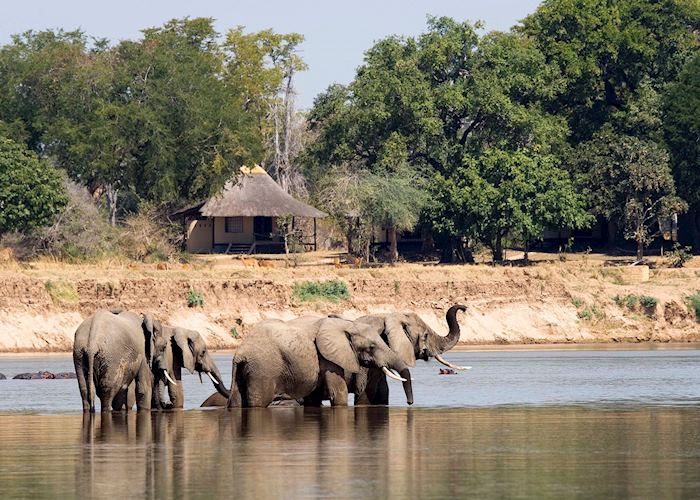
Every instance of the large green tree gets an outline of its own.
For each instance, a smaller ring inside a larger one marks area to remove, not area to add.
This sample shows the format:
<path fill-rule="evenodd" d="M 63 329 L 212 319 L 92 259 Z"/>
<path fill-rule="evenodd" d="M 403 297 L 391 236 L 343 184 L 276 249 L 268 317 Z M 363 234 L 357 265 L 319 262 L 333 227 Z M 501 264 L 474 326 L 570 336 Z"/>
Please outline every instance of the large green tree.
<path fill-rule="evenodd" d="M 66 203 L 67 199 L 63 186 L 61 173 L 47 162 L 39 159 L 35 154 L 9 139 L 0 137 L 0 235 L 9 232 L 28 232 L 48 224 Z"/>
<path fill-rule="evenodd" d="M 693 240 L 693 245 L 696 251 L 700 251 L 700 114 L 700 54 L 696 54 L 686 65 L 676 81 L 669 88 L 664 100 L 664 126 L 665 136 L 671 156 L 671 165 L 679 195 L 689 203 L 689 219 Z"/>

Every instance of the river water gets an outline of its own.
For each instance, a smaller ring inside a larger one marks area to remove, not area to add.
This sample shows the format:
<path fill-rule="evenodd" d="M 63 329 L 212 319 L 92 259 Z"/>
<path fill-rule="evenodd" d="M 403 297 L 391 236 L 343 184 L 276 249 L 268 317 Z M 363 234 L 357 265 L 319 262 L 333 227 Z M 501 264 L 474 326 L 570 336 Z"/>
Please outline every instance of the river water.
<path fill-rule="evenodd" d="M 452 362 L 474 366 L 471 371 L 457 375 L 439 375 L 436 362 L 421 363 L 413 370 L 415 406 L 406 407 L 399 384 L 392 384 L 391 407 L 352 408 L 195 409 L 212 391 L 211 383 L 200 385 L 195 376 L 184 376 L 186 411 L 82 415 L 76 380 L 0 381 L 0 497 L 206 497 L 233 496 L 257 498 L 397 497 L 604 498 L 700 498 L 700 350 L 479 352 L 447 353 Z M 68 356 L 0 357 L 0 372 L 10 377 L 19 372 L 73 370 Z M 230 371 L 230 355 L 215 356 L 223 374 Z"/>

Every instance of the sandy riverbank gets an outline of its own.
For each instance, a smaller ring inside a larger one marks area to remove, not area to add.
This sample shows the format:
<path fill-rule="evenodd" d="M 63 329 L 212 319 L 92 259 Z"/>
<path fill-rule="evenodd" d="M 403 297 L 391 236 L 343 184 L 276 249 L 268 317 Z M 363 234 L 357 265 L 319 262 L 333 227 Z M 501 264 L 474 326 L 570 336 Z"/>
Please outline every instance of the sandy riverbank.
<path fill-rule="evenodd" d="M 700 289 L 700 258 L 683 269 L 651 268 L 648 282 L 642 282 L 637 268 L 607 266 L 604 260 L 589 257 L 559 261 L 542 261 L 530 267 L 452 266 L 408 264 L 372 269 L 335 268 L 332 264 L 294 267 L 246 267 L 237 259 L 222 256 L 189 264 L 158 265 L 106 263 L 95 265 L 71 265 L 54 263 L 8 264 L 0 273 L 0 352 L 43 352 L 70 351 L 76 326 L 97 308 L 119 307 L 152 312 L 172 324 L 181 324 L 200 331 L 213 349 L 232 349 L 253 324 L 264 318 L 291 318 L 304 314 L 341 314 L 349 319 L 373 312 L 408 310 L 417 312 L 439 332 L 445 333 L 444 312 L 453 303 L 462 302 L 470 307 L 462 319 L 461 346 L 626 343 L 652 342 L 657 343 L 700 341 L 700 329 L 693 313 L 686 307 L 686 296 Z M 350 300 L 301 302 L 292 294 L 295 282 L 338 279 L 348 284 Z M 205 298 L 203 307 L 187 307 L 187 293 L 193 288 Z M 626 299 L 631 296 L 655 298 L 655 307 L 644 307 Z"/>

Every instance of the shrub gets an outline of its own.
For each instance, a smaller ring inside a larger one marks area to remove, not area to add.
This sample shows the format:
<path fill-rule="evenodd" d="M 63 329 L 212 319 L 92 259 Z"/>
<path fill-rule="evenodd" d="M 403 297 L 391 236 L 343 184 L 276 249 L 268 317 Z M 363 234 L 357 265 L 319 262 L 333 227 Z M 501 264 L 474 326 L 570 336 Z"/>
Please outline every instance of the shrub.
<path fill-rule="evenodd" d="M 673 248 L 667 255 L 667 259 L 671 267 L 675 268 L 679 268 L 683 267 L 686 262 L 693 258 L 692 247 L 688 246 L 683 247 L 678 243 L 676 242 L 673 247 Z"/>
<path fill-rule="evenodd" d="M 177 246 L 180 236 L 176 225 L 169 223 L 163 214 L 145 204 L 138 213 L 125 218 L 120 240 L 122 251 L 129 257 L 135 260 L 150 262 L 167 260 L 177 254 Z"/>
<path fill-rule="evenodd" d="M 642 295 L 639 299 L 639 301 L 642 306 L 647 309 L 654 309 L 659 301 L 654 297 L 650 296 Z"/>
<path fill-rule="evenodd" d="M 637 296 L 632 294 L 631 294 L 626 297 L 626 304 L 628 309 L 631 310 L 637 309 L 636 308 L 639 300 Z"/>
<path fill-rule="evenodd" d="M 319 300 L 328 300 L 332 301 L 345 300 L 349 299 L 350 295 L 346 283 L 340 280 L 331 280 L 321 282 L 305 281 L 294 285 L 293 293 L 294 297 L 301 301 Z"/>
<path fill-rule="evenodd" d="M 204 299 L 203 295 L 199 292 L 191 288 L 188 292 L 187 299 L 188 307 L 204 307 Z"/>
<path fill-rule="evenodd" d="M 700 320 L 700 291 L 697 292 L 687 297 L 686 300 L 687 305 L 690 311 L 694 313 L 696 318 Z"/>
<path fill-rule="evenodd" d="M 587 320 L 600 319 L 604 318 L 605 316 L 604 312 L 599 308 L 595 305 L 591 305 L 586 307 L 578 313 L 579 318 Z"/>
<path fill-rule="evenodd" d="M 583 304 L 582 300 L 581 299 L 576 297 L 572 297 L 571 299 L 571 303 L 577 308 L 580 308 Z"/>
<path fill-rule="evenodd" d="M 613 298 L 613 300 L 618 307 L 623 307 L 625 302 L 625 297 L 619 295 L 615 295 Z"/>
<path fill-rule="evenodd" d="M 45 287 L 54 302 L 60 302 L 77 303 L 79 300 L 79 296 L 72 284 L 60 282 L 54 282 L 49 280 L 45 282 Z"/>
<path fill-rule="evenodd" d="M 230 334 L 234 339 L 238 339 L 240 336 L 235 326 L 232 326 L 230 330 Z"/>

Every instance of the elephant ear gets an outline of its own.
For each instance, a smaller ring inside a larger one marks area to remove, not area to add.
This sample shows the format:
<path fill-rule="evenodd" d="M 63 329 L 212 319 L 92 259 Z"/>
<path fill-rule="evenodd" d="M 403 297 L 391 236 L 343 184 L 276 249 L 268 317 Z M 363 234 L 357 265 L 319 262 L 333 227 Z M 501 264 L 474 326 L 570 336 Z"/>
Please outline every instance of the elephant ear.
<path fill-rule="evenodd" d="M 352 347 L 349 336 L 353 333 L 353 324 L 349 321 L 337 319 L 326 319 L 321 322 L 316 338 L 316 345 L 318 350 L 323 357 L 341 367 L 347 372 L 354 373 L 358 373 L 360 369 L 356 354 Z"/>
<path fill-rule="evenodd" d="M 146 357 L 150 363 L 152 359 L 154 352 L 155 339 L 156 329 L 156 322 L 153 318 L 151 314 L 147 313 L 143 315 L 142 326 L 143 331 L 144 335 L 145 345 L 145 349 Z"/>
<path fill-rule="evenodd" d="M 193 352 L 190 346 L 190 336 L 187 330 L 180 328 L 175 328 L 174 331 L 173 338 L 180 349 L 182 353 L 182 365 L 191 373 L 193 373 L 195 368 L 195 364 Z"/>
<path fill-rule="evenodd" d="M 397 353 L 401 360 L 410 367 L 415 366 L 415 354 L 413 342 L 409 338 L 405 328 L 407 324 L 407 317 L 403 314 L 395 313 L 386 315 L 385 324 L 385 330 L 390 348 Z"/>

